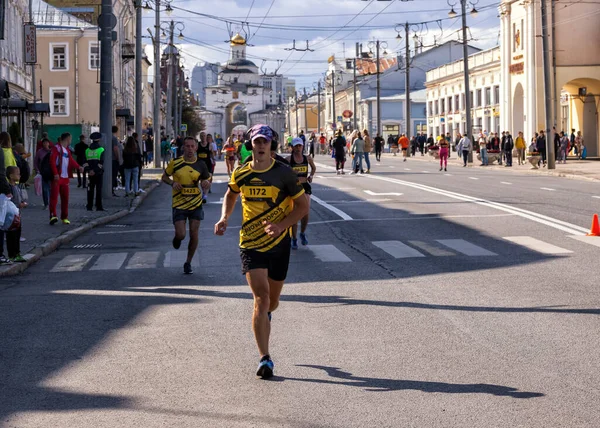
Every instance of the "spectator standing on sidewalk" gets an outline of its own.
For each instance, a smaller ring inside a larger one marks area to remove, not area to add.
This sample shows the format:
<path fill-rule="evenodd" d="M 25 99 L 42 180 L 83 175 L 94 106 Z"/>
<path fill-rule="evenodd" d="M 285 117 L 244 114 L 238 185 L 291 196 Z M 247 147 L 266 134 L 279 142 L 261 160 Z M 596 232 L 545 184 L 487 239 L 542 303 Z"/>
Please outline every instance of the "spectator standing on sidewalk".
<path fill-rule="evenodd" d="M 381 154 L 383 149 L 384 141 L 382 137 L 378 134 L 376 134 L 376 136 L 374 140 L 374 144 L 376 161 L 379 162 L 381 161 Z"/>
<path fill-rule="evenodd" d="M 78 164 L 81 165 L 85 164 L 86 160 L 86 150 L 89 148 L 85 141 L 85 135 L 80 135 L 79 141 L 75 146 L 74 151 L 75 149 L 75 158 Z M 86 174 L 85 170 L 83 173 L 77 170 L 78 188 L 82 187 L 87 189 Z"/>
<path fill-rule="evenodd" d="M 563 164 L 566 164 L 566 160 L 569 149 L 569 145 L 570 143 L 569 139 L 565 134 L 565 133 L 561 131 L 559 135 L 560 135 L 560 141 L 558 162 L 560 163 L 562 161 Z"/>
<path fill-rule="evenodd" d="M 138 180 L 140 167 L 142 161 L 138 146 L 133 136 L 132 136 L 127 139 L 123 154 L 123 162 L 125 177 L 125 188 L 126 196 L 130 195 L 132 188 L 132 181 L 133 183 L 133 192 L 136 197 L 139 193 L 139 182 Z"/>
<path fill-rule="evenodd" d="M 372 149 L 372 143 L 371 138 L 369 135 L 368 130 L 364 129 L 363 132 L 363 138 L 365 143 L 364 152 L 364 157 L 367 168 L 366 174 L 370 174 L 370 165 L 371 167 L 369 155 L 371 153 Z"/>
<path fill-rule="evenodd" d="M 541 130 L 536 142 L 536 146 L 537 150 L 540 154 L 541 158 L 541 161 L 544 167 L 546 166 L 546 140 L 545 131 Z"/>
<path fill-rule="evenodd" d="M 119 189 L 117 177 L 122 163 L 122 154 L 121 145 L 117 135 L 119 130 L 118 126 L 112 126 L 112 132 L 113 136 L 112 137 L 112 192 L 113 196 L 117 196 L 114 191 Z"/>
<path fill-rule="evenodd" d="M 5 157 L 5 153 L 3 149 L 4 144 L 6 140 L 10 141 L 10 135 L 6 132 L 0 132 L 0 145 L 2 149 L 0 149 L 0 194 L 11 195 L 11 188 L 6 175 Z M 3 252 L 4 244 L 4 234 L 6 233 L 0 230 L 0 265 L 10 264 L 12 262 L 7 258 L 5 257 Z"/>
<path fill-rule="evenodd" d="M 146 135 L 144 141 L 146 156 L 145 161 L 145 165 L 151 164 L 153 161 L 154 154 L 154 150 L 153 143 L 154 145 L 153 137 L 150 135 Z"/>
<path fill-rule="evenodd" d="M 44 209 L 48 209 L 49 204 L 51 184 L 52 182 L 51 177 L 44 176 L 42 169 L 42 162 L 45 157 L 51 153 L 51 145 L 50 141 L 45 137 L 42 141 L 42 146 L 36 153 L 34 160 L 34 168 L 37 173 L 41 175 L 42 179 L 42 197 L 44 205 Z"/>
<path fill-rule="evenodd" d="M 61 221 L 66 225 L 70 224 L 68 217 L 69 191 L 69 179 L 72 178 L 72 170 L 77 169 L 84 170 L 74 159 L 69 148 L 71 141 L 71 135 L 68 133 L 63 133 L 60 139 L 60 143 L 52 149 L 50 159 L 50 166 L 52 170 L 54 178 L 52 182 L 49 210 L 50 218 L 50 225 L 54 225 L 58 220 L 56 208 L 58 201 L 59 193 L 61 200 Z"/>
<path fill-rule="evenodd" d="M 505 154 L 506 162 L 506 167 L 512 167 L 512 154 L 514 147 L 514 141 L 512 136 L 510 132 L 506 132 L 505 138 L 505 142 L 503 148 Z"/>
<path fill-rule="evenodd" d="M 578 153 L 575 143 L 576 138 L 575 129 L 572 129 L 572 131 L 569 139 L 570 141 L 570 146 L 574 151 L 574 155 L 577 155 Z"/>
<path fill-rule="evenodd" d="M 102 201 L 102 195 L 103 175 L 104 171 L 103 167 L 104 163 L 104 149 L 100 145 L 100 141 L 102 138 L 102 133 L 96 132 L 89 135 L 92 142 L 86 152 L 84 165 L 83 166 L 89 177 L 88 179 L 87 196 L 87 210 L 92 211 L 94 200 L 94 191 L 95 193 L 95 203 L 97 211 L 104 211 Z"/>
<path fill-rule="evenodd" d="M 346 141 L 341 131 L 338 131 L 336 139 L 332 142 L 332 149 L 334 153 L 334 156 L 336 164 L 336 175 L 345 174 L 344 167 L 346 159 L 345 155 L 346 147 Z"/>
<path fill-rule="evenodd" d="M 352 134 L 357 136 L 353 139 L 350 151 L 353 156 L 353 169 L 351 174 L 357 174 L 360 170 L 360 174 L 364 174 L 363 167 L 363 159 L 365 147 L 365 143 L 361 136 L 361 132 L 356 132 Z"/>
<path fill-rule="evenodd" d="M 488 166 L 489 164 L 487 150 L 487 140 L 486 136 L 482 133 L 480 133 L 479 136 L 478 143 L 480 151 L 481 163 L 482 161 L 481 166 Z"/>
<path fill-rule="evenodd" d="M 577 158 L 578 160 L 582 158 L 582 152 L 584 144 L 583 139 L 581 132 L 582 131 L 578 131 L 575 140 L 575 146 L 577 149 Z"/>
<path fill-rule="evenodd" d="M 517 138 L 515 142 L 515 148 L 517 149 L 518 159 L 518 164 L 522 166 L 525 162 L 525 156 L 526 144 L 525 140 L 523 136 L 523 132 L 519 130 Z"/>
<path fill-rule="evenodd" d="M 461 138 L 461 139 L 459 143 L 458 150 L 462 155 L 463 161 L 463 167 L 467 166 L 468 157 L 471 147 L 472 143 L 468 136 L 466 135 Z"/>
<path fill-rule="evenodd" d="M 501 166 L 505 159 L 505 153 L 504 149 L 506 141 L 506 136 L 507 132 L 505 131 L 503 131 L 500 140 L 500 148 L 499 146 L 500 153 L 500 157 L 498 162 Z"/>
<path fill-rule="evenodd" d="M 27 206 L 27 202 L 24 200 L 22 190 L 19 184 L 20 178 L 20 171 L 18 167 L 14 166 L 9 166 L 6 170 L 6 174 L 11 188 L 12 202 L 21 210 Z M 7 254 L 10 261 L 14 263 L 21 263 L 27 261 L 20 255 L 20 244 L 22 225 L 17 228 L 6 232 Z"/>

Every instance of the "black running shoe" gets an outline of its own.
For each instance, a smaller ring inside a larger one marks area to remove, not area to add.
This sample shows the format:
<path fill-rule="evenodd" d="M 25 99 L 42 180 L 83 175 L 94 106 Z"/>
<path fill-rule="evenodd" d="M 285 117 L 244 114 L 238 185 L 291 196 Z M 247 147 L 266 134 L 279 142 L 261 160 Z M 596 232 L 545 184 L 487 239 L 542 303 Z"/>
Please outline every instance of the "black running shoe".
<path fill-rule="evenodd" d="M 266 380 L 272 378 L 274 374 L 274 364 L 272 360 L 270 359 L 260 360 L 256 375 L 261 378 Z"/>
<path fill-rule="evenodd" d="M 172 243 L 174 249 L 179 249 L 181 245 L 181 240 L 180 240 L 175 237 L 174 236 Z"/>
<path fill-rule="evenodd" d="M 191 265 L 191 264 L 186 262 L 185 264 L 184 262 L 184 274 L 192 274 L 193 272 Z"/>

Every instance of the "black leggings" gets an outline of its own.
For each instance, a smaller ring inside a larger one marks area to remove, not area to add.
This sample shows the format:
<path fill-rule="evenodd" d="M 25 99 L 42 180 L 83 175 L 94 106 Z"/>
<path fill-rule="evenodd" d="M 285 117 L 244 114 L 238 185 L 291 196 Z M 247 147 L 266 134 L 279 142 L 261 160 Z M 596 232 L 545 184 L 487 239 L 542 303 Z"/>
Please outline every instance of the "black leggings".
<path fill-rule="evenodd" d="M 382 151 L 382 147 L 377 145 L 375 147 L 375 152 L 376 160 L 380 160 Z"/>
<path fill-rule="evenodd" d="M 336 156 L 335 161 L 336 159 L 336 170 L 340 170 L 344 168 L 345 161 L 345 157 L 340 157 Z"/>

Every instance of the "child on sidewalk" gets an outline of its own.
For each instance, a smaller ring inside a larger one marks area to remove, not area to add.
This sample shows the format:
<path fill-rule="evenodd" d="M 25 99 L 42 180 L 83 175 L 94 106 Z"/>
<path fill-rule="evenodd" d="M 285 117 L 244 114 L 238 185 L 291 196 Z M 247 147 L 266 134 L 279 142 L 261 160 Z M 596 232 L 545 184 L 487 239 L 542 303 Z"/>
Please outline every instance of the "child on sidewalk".
<path fill-rule="evenodd" d="M 27 206 L 27 202 L 24 201 L 21 189 L 19 186 L 20 176 L 20 171 L 18 167 L 10 166 L 5 171 L 11 187 L 12 198 L 12 202 L 21 210 Z M 8 257 L 12 262 L 21 263 L 27 261 L 20 255 L 20 244 L 21 230 L 22 226 L 20 225 L 18 229 L 5 232 L 6 233 L 7 249 Z"/>

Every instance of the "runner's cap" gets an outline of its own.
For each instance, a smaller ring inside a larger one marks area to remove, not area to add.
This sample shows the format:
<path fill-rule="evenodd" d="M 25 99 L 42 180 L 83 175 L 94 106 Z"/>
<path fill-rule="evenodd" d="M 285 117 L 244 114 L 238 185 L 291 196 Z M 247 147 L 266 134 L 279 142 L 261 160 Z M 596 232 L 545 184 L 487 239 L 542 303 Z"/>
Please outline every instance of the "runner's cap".
<path fill-rule="evenodd" d="M 293 138 L 291 143 L 292 147 L 298 145 L 302 145 L 304 144 L 301 138 L 295 137 L 297 138 Z"/>

